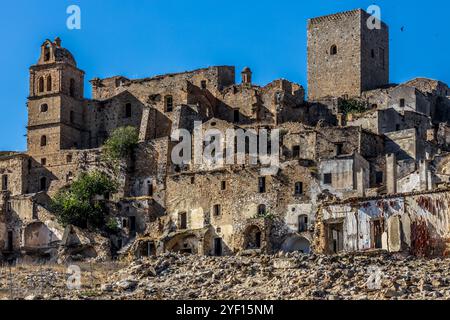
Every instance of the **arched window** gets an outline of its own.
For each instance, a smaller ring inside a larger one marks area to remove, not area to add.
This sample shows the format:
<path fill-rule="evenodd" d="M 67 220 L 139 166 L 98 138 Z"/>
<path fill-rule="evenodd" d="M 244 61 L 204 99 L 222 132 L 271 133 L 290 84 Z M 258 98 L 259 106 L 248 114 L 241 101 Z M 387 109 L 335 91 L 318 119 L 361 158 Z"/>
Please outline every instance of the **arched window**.
<path fill-rule="evenodd" d="M 40 108 L 40 112 L 44 113 L 48 111 L 48 104 L 45 103 L 41 105 Z"/>
<path fill-rule="evenodd" d="M 330 49 L 330 55 L 336 55 L 338 51 L 337 47 L 336 45 L 332 45 Z"/>
<path fill-rule="evenodd" d="M 45 191 L 47 188 L 47 179 L 46 177 L 42 177 L 40 180 L 40 191 Z"/>
<path fill-rule="evenodd" d="M 70 79 L 70 82 L 69 93 L 71 97 L 75 97 L 75 81 L 74 79 Z"/>
<path fill-rule="evenodd" d="M 47 144 L 47 138 L 44 134 L 42 137 L 41 135 L 41 139 L 40 143 L 41 147 L 46 146 Z"/>
<path fill-rule="evenodd" d="M 44 62 L 46 62 L 50 60 L 50 48 L 48 44 L 47 44 L 44 49 Z"/>
<path fill-rule="evenodd" d="M 52 91 L 52 79 L 50 75 L 47 77 L 47 91 Z"/>
<path fill-rule="evenodd" d="M 40 93 L 44 92 L 44 78 L 42 77 L 40 77 L 38 81 L 38 92 Z"/>

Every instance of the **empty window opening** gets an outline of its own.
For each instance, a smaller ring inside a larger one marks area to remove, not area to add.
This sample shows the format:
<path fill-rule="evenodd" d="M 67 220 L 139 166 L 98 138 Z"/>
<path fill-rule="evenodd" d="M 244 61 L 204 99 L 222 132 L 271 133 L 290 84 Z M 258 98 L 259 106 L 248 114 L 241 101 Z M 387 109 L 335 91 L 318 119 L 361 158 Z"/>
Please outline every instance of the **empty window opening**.
<path fill-rule="evenodd" d="M 301 232 L 306 232 L 308 229 L 308 216 L 306 215 L 300 215 L 298 219 L 298 231 Z"/>
<path fill-rule="evenodd" d="M 190 183 L 193 184 L 195 184 L 195 177 L 191 177 L 190 179 Z"/>
<path fill-rule="evenodd" d="M 262 204 L 261 203 L 258 207 L 258 216 L 262 217 L 266 215 L 267 210 L 266 209 L 266 205 Z"/>
<path fill-rule="evenodd" d="M 259 177 L 258 185 L 259 191 L 259 193 L 265 193 L 266 191 L 266 177 Z"/>
<path fill-rule="evenodd" d="M 169 95 L 165 97 L 165 106 L 166 112 L 172 112 L 173 110 L 173 97 Z"/>
<path fill-rule="evenodd" d="M 221 181 L 221 189 L 222 191 L 226 190 L 226 181 Z"/>
<path fill-rule="evenodd" d="M 183 212 L 179 214 L 179 229 L 183 230 L 187 229 L 187 213 L 185 212 Z"/>
<path fill-rule="evenodd" d="M 47 78 L 47 91 L 50 91 L 48 92 L 52 91 L 52 77 L 49 75 Z"/>
<path fill-rule="evenodd" d="M 303 183 L 301 182 L 296 182 L 295 185 L 295 195 L 302 195 L 303 193 Z"/>
<path fill-rule="evenodd" d="M 66 161 L 67 163 L 71 163 L 73 160 L 73 156 L 70 154 L 69 153 L 66 157 Z"/>
<path fill-rule="evenodd" d="M 70 79 L 69 92 L 69 93 L 71 97 L 75 97 L 75 81 L 74 79 Z"/>
<path fill-rule="evenodd" d="M 45 104 L 45 103 L 41 105 L 40 108 L 40 112 L 44 113 L 48 111 L 48 104 Z"/>
<path fill-rule="evenodd" d="M 128 218 L 124 218 L 123 220 L 122 218 L 122 228 L 127 228 L 128 226 Z"/>
<path fill-rule="evenodd" d="M 400 99 L 400 107 L 403 108 L 405 107 L 406 103 L 405 99 Z"/>
<path fill-rule="evenodd" d="M 332 174 L 330 173 L 325 173 L 323 176 L 323 183 L 327 185 L 331 185 L 332 183 Z"/>
<path fill-rule="evenodd" d="M 46 191 L 47 187 L 47 179 L 46 177 L 42 177 L 40 180 L 40 187 L 39 191 Z"/>
<path fill-rule="evenodd" d="M 47 163 L 46 158 L 42 158 L 41 161 L 41 165 L 45 166 Z"/>
<path fill-rule="evenodd" d="M 371 57 L 374 58 L 375 58 L 375 51 L 373 48 L 371 51 Z"/>
<path fill-rule="evenodd" d="M 73 174 L 72 172 L 68 172 L 68 174 L 66 176 L 66 182 L 71 182 L 73 179 Z"/>
<path fill-rule="evenodd" d="M 214 216 L 220 216 L 221 214 L 221 208 L 220 204 L 216 204 L 215 206 L 214 204 L 213 211 Z"/>
<path fill-rule="evenodd" d="M 299 145 L 295 145 L 295 147 L 294 145 L 292 151 L 293 157 L 294 159 L 298 159 L 300 156 L 300 147 Z"/>
<path fill-rule="evenodd" d="M 125 113 L 124 117 L 126 118 L 130 118 L 132 115 L 132 107 L 131 103 L 127 103 L 125 106 Z"/>
<path fill-rule="evenodd" d="M 41 138 L 40 145 L 42 147 L 47 145 L 47 138 L 44 134 Z"/>
<path fill-rule="evenodd" d="M 44 62 L 46 62 L 50 60 L 50 49 L 48 45 L 44 48 Z"/>
<path fill-rule="evenodd" d="M 336 55 L 338 51 L 337 47 L 336 45 L 332 45 L 330 49 L 330 55 Z"/>
<path fill-rule="evenodd" d="M 204 91 L 207 87 L 207 81 L 206 80 L 202 80 L 201 83 L 201 87 Z"/>
<path fill-rule="evenodd" d="M 240 114 L 239 109 L 238 111 L 237 109 L 233 111 L 233 121 L 236 123 L 240 122 Z"/>
<path fill-rule="evenodd" d="M 44 78 L 42 77 L 40 77 L 38 81 L 38 91 L 39 93 L 43 93 L 44 91 Z"/>
<path fill-rule="evenodd" d="M 75 121 L 74 122 L 75 116 L 75 115 L 74 111 L 70 111 L 70 122 L 72 125 Z"/>
<path fill-rule="evenodd" d="M 8 175 L 2 175 L 2 191 L 7 191 L 8 189 Z"/>
<path fill-rule="evenodd" d="M 396 130 L 395 128 L 396 131 L 400 131 L 401 127 L 400 124 L 396 124 Z"/>
<path fill-rule="evenodd" d="M 343 143 L 337 143 L 336 146 L 336 152 L 337 156 L 338 156 L 343 154 Z"/>

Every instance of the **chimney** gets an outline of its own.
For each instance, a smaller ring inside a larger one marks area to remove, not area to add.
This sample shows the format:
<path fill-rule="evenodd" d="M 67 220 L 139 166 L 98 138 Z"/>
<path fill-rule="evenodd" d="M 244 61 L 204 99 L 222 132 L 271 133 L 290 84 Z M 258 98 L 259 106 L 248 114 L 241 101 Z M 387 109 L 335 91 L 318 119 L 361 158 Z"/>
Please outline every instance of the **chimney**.
<path fill-rule="evenodd" d="M 386 156 L 386 183 L 387 193 L 389 194 L 393 194 L 397 193 L 397 163 L 395 154 L 389 154 L 387 155 Z"/>
<path fill-rule="evenodd" d="M 242 71 L 241 74 L 242 80 L 242 84 L 251 84 L 252 80 L 252 72 L 250 68 L 249 67 L 245 67 Z"/>

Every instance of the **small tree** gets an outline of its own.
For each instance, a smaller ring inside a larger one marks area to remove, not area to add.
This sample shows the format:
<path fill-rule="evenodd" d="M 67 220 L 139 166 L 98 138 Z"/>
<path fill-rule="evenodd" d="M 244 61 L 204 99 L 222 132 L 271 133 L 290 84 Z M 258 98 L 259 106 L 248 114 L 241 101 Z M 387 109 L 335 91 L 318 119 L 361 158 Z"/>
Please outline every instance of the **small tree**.
<path fill-rule="evenodd" d="M 137 129 L 128 125 L 127 127 L 123 127 L 117 128 L 105 142 L 103 148 L 103 153 L 105 157 L 109 160 L 117 161 L 123 159 L 127 157 L 131 154 L 138 144 L 139 139 L 139 135 Z"/>
<path fill-rule="evenodd" d="M 340 102 L 340 106 L 339 106 L 341 111 L 344 115 L 351 114 L 357 114 L 366 111 L 366 105 L 364 102 L 353 99 L 349 99 L 347 100 L 343 100 Z"/>
<path fill-rule="evenodd" d="M 101 200 L 101 197 L 106 197 L 108 194 L 116 192 L 118 187 L 116 182 L 103 172 L 97 171 L 87 173 L 83 173 L 67 188 L 61 189 L 52 200 L 52 207 L 56 214 L 59 222 L 65 226 L 71 224 L 83 228 L 90 226 L 99 228 L 104 225 L 107 209 L 104 201 Z"/>

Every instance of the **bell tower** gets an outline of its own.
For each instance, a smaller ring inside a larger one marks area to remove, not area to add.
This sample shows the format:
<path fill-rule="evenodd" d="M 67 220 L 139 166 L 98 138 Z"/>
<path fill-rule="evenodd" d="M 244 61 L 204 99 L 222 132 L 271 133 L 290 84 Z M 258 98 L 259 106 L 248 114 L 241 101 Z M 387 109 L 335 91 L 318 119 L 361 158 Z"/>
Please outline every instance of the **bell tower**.
<path fill-rule="evenodd" d="M 57 38 L 53 41 L 47 40 L 42 44 L 40 56 L 37 64 L 30 67 L 30 90 L 28 100 L 28 116 L 27 139 L 28 153 L 33 156 L 51 154 L 65 149 L 80 148 L 82 139 L 81 135 L 83 122 L 84 72 L 77 68 L 76 61 L 70 52 L 61 46 L 61 40 Z"/>

